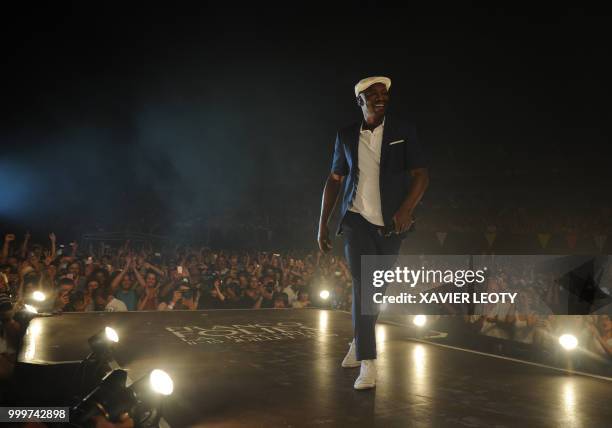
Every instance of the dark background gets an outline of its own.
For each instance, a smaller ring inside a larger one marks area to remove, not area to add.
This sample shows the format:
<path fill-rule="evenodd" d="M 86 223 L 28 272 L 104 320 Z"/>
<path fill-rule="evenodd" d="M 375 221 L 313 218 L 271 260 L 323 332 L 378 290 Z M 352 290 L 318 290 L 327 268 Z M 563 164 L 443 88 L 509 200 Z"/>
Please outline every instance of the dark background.
<path fill-rule="evenodd" d="M 21 233 L 27 229 L 41 235 L 51 230 L 73 238 L 92 231 L 138 231 L 180 236 L 210 224 L 264 224 L 263 229 L 281 225 L 303 232 L 295 246 L 313 245 L 321 192 L 329 168 L 336 129 L 361 117 L 354 101 L 353 86 L 363 76 L 381 74 L 392 78 L 390 113 L 414 121 L 431 160 L 431 185 L 418 215 L 425 218 L 434 209 L 437 223 L 453 222 L 453 209 L 476 200 L 481 206 L 471 214 L 463 212 L 464 225 L 479 227 L 504 209 L 567 211 L 568 216 L 601 216 L 610 204 L 610 77 L 609 18 L 603 11 L 574 9 L 539 11 L 465 8 L 438 15 L 415 9 L 379 9 L 369 4 L 353 5 L 335 14 L 328 7 L 224 10 L 179 6 L 168 8 L 55 5 L 5 13 L 2 43 L 4 77 L 0 133 L 0 230 Z"/>

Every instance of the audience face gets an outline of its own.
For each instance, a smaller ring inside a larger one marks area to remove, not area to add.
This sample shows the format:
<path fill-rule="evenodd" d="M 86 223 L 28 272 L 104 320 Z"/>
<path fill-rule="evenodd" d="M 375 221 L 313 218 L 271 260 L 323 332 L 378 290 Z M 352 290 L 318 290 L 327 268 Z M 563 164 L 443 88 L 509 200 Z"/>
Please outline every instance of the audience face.
<path fill-rule="evenodd" d="M 121 283 L 122 289 L 127 291 L 127 290 L 131 289 L 131 288 L 133 284 L 133 279 L 131 275 L 132 274 L 127 273 L 129 274 L 125 274 L 123 278 Z"/>
<path fill-rule="evenodd" d="M 247 275 L 240 275 L 238 279 L 240 288 L 243 289 L 245 289 L 246 288 L 248 284 L 248 280 L 246 276 Z"/>
<path fill-rule="evenodd" d="M 89 280 L 87 284 L 87 290 L 89 293 L 93 293 L 95 290 L 99 288 L 100 284 L 97 279 L 91 279 L 93 280 Z"/>
<path fill-rule="evenodd" d="M 156 287 L 157 285 L 157 275 L 151 272 L 148 272 L 145 279 L 146 286 L 149 288 Z"/>
<path fill-rule="evenodd" d="M 104 310 L 104 308 L 107 304 L 108 302 L 106 298 L 103 295 L 99 294 L 100 295 L 96 295 L 95 302 L 99 310 Z"/>
<path fill-rule="evenodd" d="M 73 278 L 78 278 L 80 274 L 80 265 L 77 263 L 71 263 L 68 268 L 68 271 L 71 275 L 72 273 Z"/>
<path fill-rule="evenodd" d="M 98 282 L 98 284 L 105 284 L 107 279 L 106 274 L 105 276 L 104 272 L 105 271 L 99 270 L 95 273 L 95 278 Z"/>
<path fill-rule="evenodd" d="M 65 284 L 67 283 L 60 285 L 59 294 L 62 295 L 67 295 L 71 293 L 74 289 L 74 284 Z"/>
<path fill-rule="evenodd" d="M 47 268 L 46 272 L 49 278 L 55 278 L 57 274 L 57 268 L 54 264 L 50 264 Z"/>
<path fill-rule="evenodd" d="M 85 311 L 86 307 L 86 302 L 81 293 L 78 293 L 78 296 L 76 297 L 71 301 L 74 311 L 78 312 L 82 312 Z"/>

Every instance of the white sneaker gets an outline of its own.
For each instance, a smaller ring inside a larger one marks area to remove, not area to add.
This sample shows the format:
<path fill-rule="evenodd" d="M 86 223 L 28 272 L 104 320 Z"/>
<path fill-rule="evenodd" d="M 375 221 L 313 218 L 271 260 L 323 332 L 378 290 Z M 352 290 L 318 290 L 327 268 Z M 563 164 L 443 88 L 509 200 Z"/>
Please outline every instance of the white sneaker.
<path fill-rule="evenodd" d="M 360 362 L 356 358 L 356 348 L 355 341 L 353 338 L 353 341 L 349 343 L 350 347 L 348 352 L 344 358 L 341 364 L 342 368 L 354 368 L 360 366 Z"/>
<path fill-rule="evenodd" d="M 354 384 L 354 389 L 360 390 L 374 388 L 376 383 L 376 371 L 375 360 L 362 360 L 361 363 L 360 375 L 356 380 Z"/>

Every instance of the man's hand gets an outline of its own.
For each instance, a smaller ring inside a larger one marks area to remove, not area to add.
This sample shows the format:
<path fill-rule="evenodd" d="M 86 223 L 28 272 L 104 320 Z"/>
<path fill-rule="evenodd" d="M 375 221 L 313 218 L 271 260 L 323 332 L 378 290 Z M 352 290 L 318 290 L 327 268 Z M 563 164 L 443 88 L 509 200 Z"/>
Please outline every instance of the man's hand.
<path fill-rule="evenodd" d="M 4 240 L 6 241 L 4 242 L 9 242 L 9 243 L 15 240 L 16 238 L 14 234 L 6 234 Z"/>
<path fill-rule="evenodd" d="M 320 226 L 319 228 L 318 239 L 318 244 L 321 251 L 325 253 L 329 252 L 332 248 L 331 242 L 329 238 L 329 231 L 327 227 L 328 226 Z"/>
<path fill-rule="evenodd" d="M 399 209 L 393 217 L 393 220 L 395 228 L 395 232 L 399 234 L 404 232 L 409 229 L 414 222 L 414 218 L 412 214 L 412 209 L 411 211 Z"/>
<path fill-rule="evenodd" d="M 49 238 L 51 242 L 56 242 L 56 236 L 53 232 L 49 234 Z"/>

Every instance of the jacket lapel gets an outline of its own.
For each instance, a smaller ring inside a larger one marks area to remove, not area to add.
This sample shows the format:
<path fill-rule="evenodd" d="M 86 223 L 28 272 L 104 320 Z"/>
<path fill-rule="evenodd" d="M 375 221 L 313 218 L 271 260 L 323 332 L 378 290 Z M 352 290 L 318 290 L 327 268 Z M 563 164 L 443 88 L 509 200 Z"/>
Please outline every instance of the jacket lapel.
<path fill-rule="evenodd" d="M 393 131 L 390 123 L 387 117 L 385 117 L 385 120 L 383 132 L 383 137 L 381 147 L 380 170 L 382 172 L 385 164 L 388 157 L 389 151 L 389 143 L 393 141 Z"/>
<path fill-rule="evenodd" d="M 356 172 L 358 168 L 358 160 L 360 129 L 362 123 L 358 122 L 352 126 L 349 131 L 348 139 L 350 151 L 351 151 L 353 164 L 351 165 Z"/>

